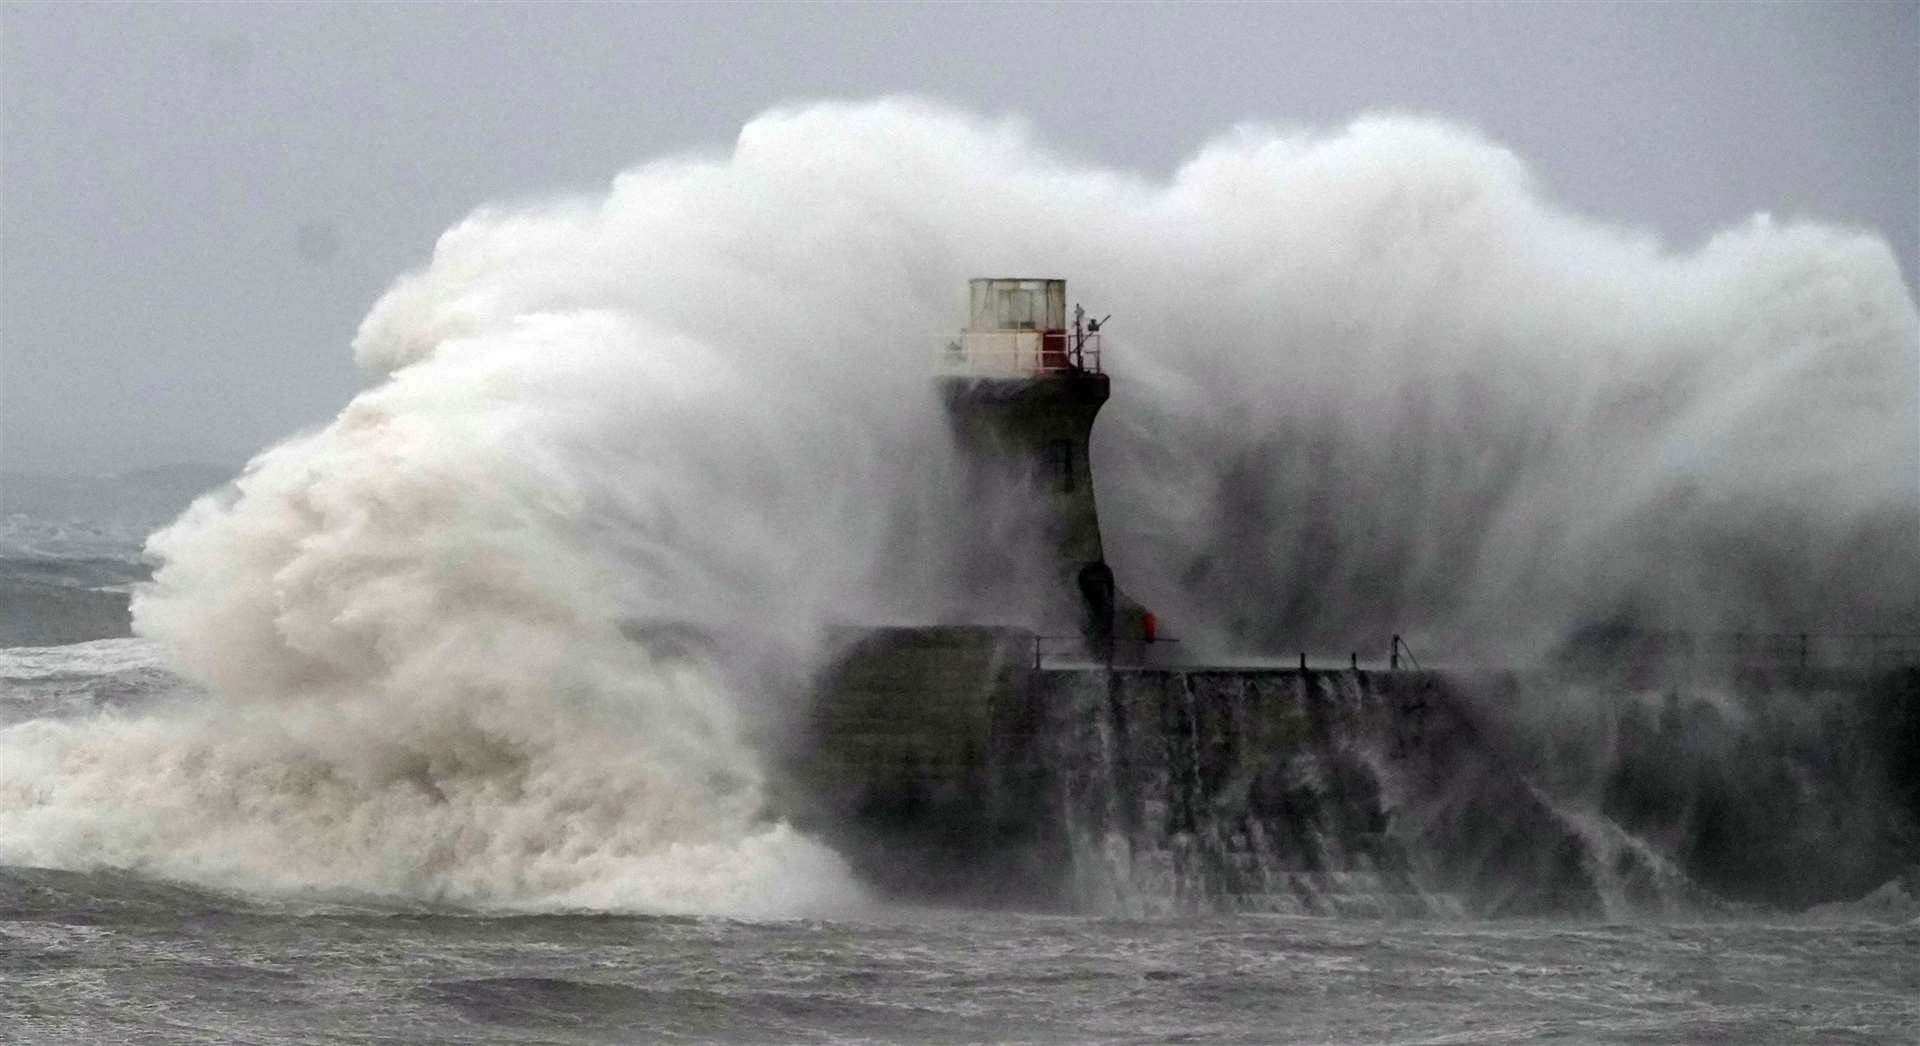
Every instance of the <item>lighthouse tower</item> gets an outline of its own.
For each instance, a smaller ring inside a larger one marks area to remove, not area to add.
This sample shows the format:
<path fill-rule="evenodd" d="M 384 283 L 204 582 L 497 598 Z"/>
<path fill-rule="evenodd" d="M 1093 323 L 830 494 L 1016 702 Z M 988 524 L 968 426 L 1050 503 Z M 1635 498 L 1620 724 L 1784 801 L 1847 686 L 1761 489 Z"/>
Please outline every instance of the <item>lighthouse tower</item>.
<path fill-rule="evenodd" d="M 1031 608 L 1041 627 L 1053 633 L 1083 636 L 1090 653 L 1112 659 L 1116 641 L 1140 640 L 1152 625 L 1140 607 L 1119 592 L 1104 556 L 1088 450 L 1094 418 L 1110 393 L 1110 380 L 1101 368 L 1100 320 L 1087 321 L 1077 305 L 1069 323 L 1064 279 L 982 278 L 970 281 L 969 326 L 940 352 L 939 380 L 951 427 L 965 464 L 972 503 L 983 507 L 1019 505 L 1012 523 L 987 539 L 996 546 L 1021 548 L 1045 576 Z M 988 554 L 980 560 L 1006 570 L 1007 561 Z"/>

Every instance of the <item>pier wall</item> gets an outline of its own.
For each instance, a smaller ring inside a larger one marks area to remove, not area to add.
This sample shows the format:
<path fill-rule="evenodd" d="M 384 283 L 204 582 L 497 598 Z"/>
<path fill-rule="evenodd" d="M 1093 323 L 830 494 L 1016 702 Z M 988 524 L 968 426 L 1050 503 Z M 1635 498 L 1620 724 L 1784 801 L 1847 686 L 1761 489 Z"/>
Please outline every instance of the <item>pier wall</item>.
<path fill-rule="evenodd" d="M 850 644 L 823 680 L 793 776 L 808 798 L 794 818 L 845 853 L 865 878 L 886 895 L 920 900 L 1125 913 L 1180 911 L 1387 912 L 1568 910 L 1600 906 L 1581 836 L 1485 745 L 1471 715 L 1437 675 L 1409 672 L 1176 669 L 1034 668 L 1031 635 L 1010 629 L 879 629 Z"/>
<path fill-rule="evenodd" d="M 1241 911 L 1362 914 L 1613 915 L 1712 908 L 1722 896 L 1806 904 L 1897 870 L 1915 841 L 1901 837 L 1915 783 L 1899 778 L 1900 737 L 1913 733 L 1917 673 L 1833 679 L 1802 695 L 1789 680 L 1761 692 L 1754 707 L 1808 707 L 1805 737 L 1739 735 L 1762 720 L 1728 720 L 1723 697 L 1615 693 L 1620 704 L 1559 735 L 1515 712 L 1536 684 L 1516 674 L 1194 668 L 1034 668 L 1031 634 L 1000 628 L 877 629 L 850 643 L 821 681 L 803 742 L 791 762 L 795 822 L 831 842 L 881 894 L 910 900 L 1128 914 Z M 1767 809 L 1736 809 L 1741 773 L 1816 783 L 1795 794 L 1767 791 Z M 1747 866 L 1787 852 L 1803 856 L 1794 877 L 1752 882 Z M 1794 763 L 1795 750 L 1834 750 L 1836 730 L 1848 736 L 1844 766 Z M 1802 812 L 1852 809 L 1851 824 L 1800 824 Z M 1711 702 L 1720 701 L 1719 735 L 1700 733 Z M 1697 751 L 1713 740 L 1727 758 L 1707 761 Z M 1836 713 L 1856 691 L 1862 696 L 1850 719 Z M 1813 885 L 1777 896 L 1779 881 Z"/>

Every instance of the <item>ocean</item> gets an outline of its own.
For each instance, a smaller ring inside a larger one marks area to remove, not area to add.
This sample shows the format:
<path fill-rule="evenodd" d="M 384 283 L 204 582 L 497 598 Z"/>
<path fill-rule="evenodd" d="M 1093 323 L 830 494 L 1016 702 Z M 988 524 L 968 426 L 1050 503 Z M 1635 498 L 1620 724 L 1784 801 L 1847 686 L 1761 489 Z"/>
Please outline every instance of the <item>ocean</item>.
<path fill-rule="evenodd" d="M 842 897 L 824 914 L 795 918 L 462 898 L 301 881 L 248 885 L 96 839 L 97 861 L 75 860 L 71 847 L 31 861 L 30 819 L 14 816 L 0 878 L 0 1041 L 27 1043 L 446 1043 L 1329 1042 L 1831 1043 L 1920 1041 L 1920 902 L 1898 881 L 1859 901 L 1799 911 L 1740 905 L 1646 919 L 1325 918 L 1250 914 L 1140 918 L 940 909 Z M 123 611 L 60 620 L 109 637 L 0 649 L 0 733 L 11 756 L 34 750 L 19 738 L 57 724 L 127 723 L 206 698 L 172 671 L 159 644 L 125 635 Z M 15 516 L 5 557 L 7 621 L 23 632 L 45 607 L 113 601 L 146 571 L 127 526 L 57 526 Z M 1 769 L 0 807 L 33 808 L 32 771 Z M 133 774 L 108 801 L 138 819 L 148 783 Z"/>
<path fill-rule="evenodd" d="M 1004 1043 L 1493 1043 L 1911 1043 L 1920 1032 L 1920 925 L 1854 912 L 1819 919 L 1775 914 L 1716 920 L 1633 923 L 1382 921 L 1248 916 L 1153 920 L 881 909 L 846 919 L 766 921 L 589 913 L 516 915 L 389 904 L 238 896 L 117 873 L 8 869 L 0 877 L 0 1037 L 19 1042 Z"/>

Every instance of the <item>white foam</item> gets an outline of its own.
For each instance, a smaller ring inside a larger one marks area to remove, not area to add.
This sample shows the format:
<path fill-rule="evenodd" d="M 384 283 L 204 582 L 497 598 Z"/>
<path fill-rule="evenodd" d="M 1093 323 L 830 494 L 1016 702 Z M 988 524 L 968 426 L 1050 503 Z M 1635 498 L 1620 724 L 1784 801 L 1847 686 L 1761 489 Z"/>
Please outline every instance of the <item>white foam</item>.
<path fill-rule="evenodd" d="M 136 628 L 214 695 L 197 714 L 28 723 L 0 731 L 0 860 L 76 867 L 104 863 L 272 889 L 355 888 L 494 904 L 779 911 L 847 896 L 844 870 L 820 846 L 763 819 L 764 784 L 741 724 L 788 695 L 833 621 L 1016 618 L 978 593 L 1018 590 L 1017 578 L 961 586 L 940 556 L 952 533 L 1000 507 L 953 502 L 929 371 L 933 348 L 961 321 L 968 276 L 1068 276 L 1074 298 L 1114 314 L 1106 360 L 1119 382 L 1095 446 L 1110 552 L 1126 585 L 1203 647 L 1283 628 L 1310 637 L 1404 622 L 1437 654 L 1488 637 L 1520 648 L 1619 607 L 1696 622 L 1830 606 L 1837 591 L 1861 613 L 1914 605 L 1918 572 L 1896 571 L 1915 507 L 1916 311 L 1883 242 L 1814 223 L 1754 222 L 1687 253 L 1564 214 L 1542 200 L 1519 159 L 1470 133 L 1437 122 L 1381 116 L 1324 136 L 1246 129 L 1213 143 L 1166 183 L 1061 162 L 1023 131 L 906 101 L 777 110 L 749 124 L 729 157 L 660 161 L 622 174 L 604 196 L 477 212 L 443 235 L 429 267 L 400 279 L 364 320 L 354 351 L 382 377 L 327 426 L 262 453 L 231 490 L 199 502 L 148 546 L 163 566 L 135 602 Z"/>

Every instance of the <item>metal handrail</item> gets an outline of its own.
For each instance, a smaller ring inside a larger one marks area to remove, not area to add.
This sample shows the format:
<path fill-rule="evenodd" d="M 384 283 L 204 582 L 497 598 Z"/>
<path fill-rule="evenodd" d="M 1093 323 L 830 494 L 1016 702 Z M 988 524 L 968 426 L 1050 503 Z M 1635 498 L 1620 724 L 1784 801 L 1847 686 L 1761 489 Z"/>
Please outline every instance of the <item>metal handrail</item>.
<path fill-rule="evenodd" d="M 966 331 L 957 339 L 948 341 L 937 353 L 936 367 L 942 374 L 976 376 L 1066 375 L 1078 373 L 1102 374 L 1100 335 L 1019 330 L 1015 331 Z"/>
<path fill-rule="evenodd" d="M 1754 666 L 1767 665 L 1810 667 L 1866 666 L 1875 667 L 1920 663 L 1920 633 L 1885 631 L 1855 632 L 1794 632 L 1654 630 L 1624 629 L 1595 636 L 1591 646 L 1604 658 L 1609 648 L 1632 647 L 1640 657 L 1671 661 L 1705 661 Z"/>
<path fill-rule="evenodd" d="M 1411 649 L 1399 634 L 1393 634 L 1391 638 L 1390 655 L 1390 668 L 1397 671 L 1400 666 L 1400 658 L 1403 651 L 1416 672 L 1422 670 Z"/>

